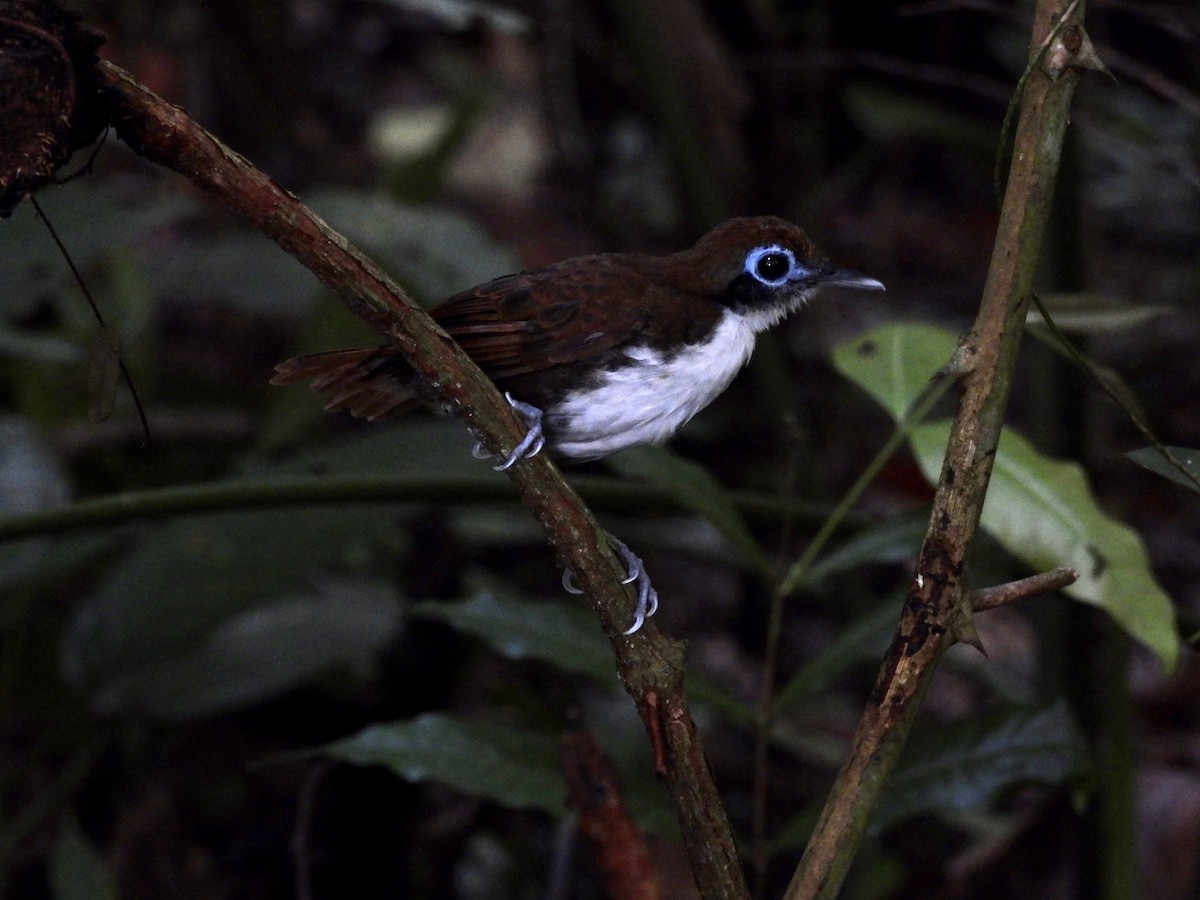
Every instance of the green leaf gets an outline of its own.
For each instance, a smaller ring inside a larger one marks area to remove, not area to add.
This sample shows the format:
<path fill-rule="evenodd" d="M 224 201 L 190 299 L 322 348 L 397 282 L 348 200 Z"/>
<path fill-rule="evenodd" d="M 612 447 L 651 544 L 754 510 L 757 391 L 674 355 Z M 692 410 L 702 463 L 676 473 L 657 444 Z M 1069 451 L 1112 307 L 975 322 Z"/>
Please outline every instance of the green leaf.
<path fill-rule="evenodd" d="M 421 783 L 431 781 L 447 784 L 466 794 L 481 797 L 515 809 L 539 809 L 554 815 L 564 814 L 566 789 L 559 767 L 558 740 L 544 734 L 494 723 L 471 721 L 439 713 L 428 713 L 411 720 L 373 725 L 350 737 L 332 743 L 315 751 L 358 766 L 383 765 L 407 781 Z"/>
<path fill-rule="evenodd" d="M 77 821 L 69 815 L 63 822 L 53 848 L 49 862 L 49 880 L 54 900 L 116 900 L 118 895 L 115 882 L 102 856 L 81 831 Z"/>
<path fill-rule="evenodd" d="M 438 619 L 483 641 L 504 657 L 512 659 L 535 659 L 553 664 L 566 671 L 585 675 L 604 683 L 615 683 L 615 669 L 611 651 L 594 621 L 566 595 L 560 603 L 540 603 L 520 600 L 485 590 L 464 602 L 424 602 L 413 607 L 413 614 Z"/>
<path fill-rule="evenodd" d="M 1037 571 L 1069 564 L 1081 575 L 1078 581 L 1065 590 L 1068 595 L 1105 609 L 1133 636 L 1155 652 L 1168 670 L 1174 667 L 1179 653 L 1173 606 L 1153 576 L 1142 542 L 1134 531 L 1106 514 L 1097 504 L 1080 466 L 1046 457 L 1010 429 L 1005 429 L 1000 441 L 981 523 L 1005 548 Z M 931 375 L 952 354 L 956 341 L 950 333 L 922 325 L 879 328 L 835 350 L 835 363 L 841 372 L 869 393 L 899 421 Z M 915 426 L 909 436 L 913 452 L 930 484 L 938 480 L 950 425 L 944 421 Z"/>
<path fill-rule="evenodd" d="M 1102 511 L 1090 489 L 1083 468 L 1075 463 L 1053 459 L 1038 452 L 1025 438 L 1008 428 L 1002 433 L 980 524 L 1008 550 L 1037 572 L 1067 564 L 1080 575 L 1077 581 L 1063 590 L 1067 595 L 1105 610 L 1131 635 L 1157 654 L 1165 668 L 1172 670 L 1178 661 L 1179 645 L 1173 603 L 1154 578 L 1143 544 L 1137 532 Z M 937 479 L 949 433 L 949 422 L 920 425 L 910 436 L 920 466 L 931 483 Z"/>
<path fill-rule="evenodd" d="M 869 394 L 897 421 L 902 420 L 915 400 L 926 387 L 937 371 L 949 361 L 957 348 L 957 339 L 946 330 L 923 324 L 900 324 L 875 329 L 836 348 L 833 353 L 833 362 L 838 371 Z"/>
<path fill-rule="evenodd" d="M 1132 461 L 1161 476 L 1194 491 L 1200 491 L 1195 484 L 1179 471 L 1153 447 L 1146 447 L 1126 454 Z M 1172 454 L 1194 478 L 1200 479 L 1200 450 L 1180 447 L 1166 447 Z"/>
<path fill-rule="evenodd" d="M 644 446 L 623 451 L 607 458 L 606 462 L 612 469 L 625 476 L 642 480 L 669 492 L 682 506 L 710 521 L 734 547 L 745 562 L 759 572 L 768 575 L 774 574 L 772 566 L 723 488 L 707 469 L 662 447 Z"/>
<path fill-rule="evenodd" d="M 183 247 L 163 255 L 149 272 L 156 294 L 169 297 L 176 303 L 200 302 L 270 316 L 293 318 L 310 312 L 321 293 L 321 283 L 294 256 L 280 251 L 274 243 L 256 231 L 238 228 L 193 238 Z"/>
<path fill-rule="evenodd" d="M 1064 700 L 1046 708 L 1008 707 L 994 710 L 983 716 L 916 733 L 910 741 L 886 790 L 873 826 L 881 830 L 919 813 L 969 810 L 985 806 L 1003 790 L 1030 783 L 1057 785 L 1084 777 L 1091 768 L 1086 741 L 1070 716 Z"/>
<path fill-rule="evenodd" d="M 243 511 L 182 518 L 146 531 L 143 543 L 115 565 L 96 591 L 80 605 L 63 638 L 63 663 L 69 682 L 107 704 L 137 699 L 125 691 L 131 680 L 153 687 L 139 675 L 175 662 L 189 670 L 195 655 L 217 638 L 221 630 L 251 610 L 310 593 L 312 580 L 343 565 L 357 545 L 370 544 L 388 525 L 389 510 L 383 506 L 341 506 L 306 510 Z"/>

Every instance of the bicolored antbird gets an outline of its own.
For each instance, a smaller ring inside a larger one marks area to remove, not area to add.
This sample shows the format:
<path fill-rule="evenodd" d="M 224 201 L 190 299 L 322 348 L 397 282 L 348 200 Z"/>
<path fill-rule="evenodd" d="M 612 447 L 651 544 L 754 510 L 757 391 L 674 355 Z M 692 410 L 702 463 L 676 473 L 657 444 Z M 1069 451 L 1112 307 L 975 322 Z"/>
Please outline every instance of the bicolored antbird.
<path fill-rule="evenodd" d="M 452 296 L 430 313 L 504 393 L 529 430 L 523 443 L 497 468 L 504 469 L 545 447 L 568 462 L 596 459 L 637 444 L 662 443 L 722 392 L 751 357 L 757 334 L 779 322 L 827 285 L 882 291 L 880 281 L 827 263 L 800 227 L 772 216 L 729 219 L 701 238 L 691 249 L 663 257 L 626 253 L 574 257 L 535 271 L 505 276 Z M 280 363 L 273 385 L 310 379 L 314 389 L 328 395 L 326 408 L 374 421 L 390 417 L 423 403 L 437 405 L 436 393 L 415 374 L 397 347 L 387 345 L 316 353 Z M 640 561 L 621 542 L 616 542 L 640 588 L 632 633 L 658 605 Z"/>

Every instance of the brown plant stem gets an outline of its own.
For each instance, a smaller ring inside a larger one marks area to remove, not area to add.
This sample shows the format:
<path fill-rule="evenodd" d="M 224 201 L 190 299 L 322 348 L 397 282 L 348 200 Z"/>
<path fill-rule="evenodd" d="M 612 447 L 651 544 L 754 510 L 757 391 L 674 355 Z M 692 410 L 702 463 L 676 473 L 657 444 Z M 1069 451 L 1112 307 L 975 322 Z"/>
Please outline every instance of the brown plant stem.
<path fill-rule="evenodd" d="M 1073 584 L 1078 578 L 1078 573 L 1070 567 L 1059 567 L 1049 571 L 1001 585 L 972 591 L 968 598 L 972 611 L 977 612 L 995 609 L 1019 600 L 1059 590 Z"/>
<path fill-rule="evenodd" d="M 955 640 L 976 641 L 962 573 L 976 531 L 991 471 L 1026 313 L 1033 287 L 1078 68 L 1091 47 L 1082 29 L 1082 0 L 1038 0 L 1009 175 L 991 262 L 977 319 L 956 353 L 961 393 L 926 536 L 898 627 L 852 741 L 851 748 L 785 896 L 790 900 L 837 896 L 882 789 L 902 749 L 941 654 Z"/>
<path fill-rule="evenodd" d="M 521 440 L 523 429 L 498 391 L 458 346 L 383 272 L 295 198 L 195 123 L 185 111 L 162 100 L 113 64 L 100 63 L 116 133 L 142 157 L 186 176 L 198 187 L 235 210 L 307 267 L 358 315 L 402 349 L 411 365 L 457 410 L 468 427 L 495 454 L 502 457 Z M 688 709 L 684 689 L 683 645 L 661 634 L 651 623 L 632 636 L 623 635 L 635 601 L 630 589 L 620 583 L 626 572 L 592 515 L 544 454 L 516 464 L 508 471 L 523 500 L 544 527 L 562 565 L 573 571 L 611 641 L 622 683 L 635 702 L 650 734 L 660 736 L 664 775 L 674 800 L 700 894 L 709 898 L 746 897 L 746 889 L 734 840 Z"/>
<path fill-rule="evenodd" d="M 614 900 L 661 900 L 662 892 L 657 881 L 650 847 L 623 800 L 612 764 L 591 732 L 581 730 L 564 735 L 560 743 L 560 756 L 567 783 L 570 803 L 578 816 L 578 829 L 592 848 L 595 864 L 607 895 Z"/>

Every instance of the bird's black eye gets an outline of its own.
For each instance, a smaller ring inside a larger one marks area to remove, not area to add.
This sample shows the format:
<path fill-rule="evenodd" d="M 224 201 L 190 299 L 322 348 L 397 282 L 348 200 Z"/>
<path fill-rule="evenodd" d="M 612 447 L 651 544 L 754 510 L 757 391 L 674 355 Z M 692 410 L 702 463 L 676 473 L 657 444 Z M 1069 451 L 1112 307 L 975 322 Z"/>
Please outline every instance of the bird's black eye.
<path fill-rule="evenodd" d="M 775 245 L 769 245 L 756 248 L 747 255 L 745 262 L 745 271 L 762 284 L 772 287 L 778 287 L 784 284 L 792 274 L 796 266 L 794 254 L 788 249 Z"/>
<path fill-rule="evenodd" d="M 776 281 L 786 275 L 790 267 L 787 257 L 781 252 L 763 254 L 758 261 L 755 271 L 764 281 Z"/>

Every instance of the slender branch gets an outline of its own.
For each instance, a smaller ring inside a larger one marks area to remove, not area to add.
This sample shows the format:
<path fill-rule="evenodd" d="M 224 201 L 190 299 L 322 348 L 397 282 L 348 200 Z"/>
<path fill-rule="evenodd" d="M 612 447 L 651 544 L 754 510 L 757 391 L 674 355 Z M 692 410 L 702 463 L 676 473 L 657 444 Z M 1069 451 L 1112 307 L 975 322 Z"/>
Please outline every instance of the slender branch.
<path fill-rule="evenodd" d="M 512 482 L 481 471 L 479 475 L 382 474 L 321 476 L 270 476 L 115 493 L 0 518 L 0 543 L 173 516 L 207 514 L 237 510 L 322 505 L 419 502 L 480 503 L 511 500 L 519 496 Z M 570 483 L 593 506 L 629 511 L 682 509 L 678 499 L 669 489 L 627 482 L 604 476 L 575 476 Z M 785 500 L 775 495 L 736 490 L 728 495 L 735 508 L 743 514 L 768 521 L 795 515 L 814 522 L 825 520 L 829 509 L 816 504 Z"/>
<path fill-rule="evenodd" d="M 437 390 L 492 453 L 503 456 L 520 442 L 523 430 L 502 396 L 459 347 L 381 270 L 297 200 L 199 126 L 184 111 L 163 101 L 116 66 L 102 61 L 100 69 L 117 134 L 141 156 L 180 173 L 242 215 L 312 271 L 356 313 L 401 349 L 414 369 Z M 523 499 L 545 529 L 562 565 L 572 570 L 594 608 L 615 653 L 618 672 L 652 736 L 657 736 L 667 784 L 673 796 L 697 883 L 704 897 L 744 897 L 747 893 L 733 836 L 690 716 L 683 687 L 683 645 L 661 634 L 651 623 L 630 637 L 623 634 L 635 601 L 629 588 L 620 583 L 626 572 L 594 518 L 544 454 L 515 464 L 508 472 Z"/>
<path fill-rule="evenodd" d="M 976 322 L 961 344 L 957 358 L 964 363 L 960 398 L 932 510 L 930 523 L 898 627 L 854 737 L 848 759 L 841 770 L 786 895 L 787 900 L 834 897 L 838 893 L 882 789 L 902 749 L 940 656 L 953 640 L 976 640 L 964 589 L 963 569 L 976 532 L 991 471 L 1047 220 L 1079 64 L 1077 54 L 1091 49 L 1082 30 L 1081 0 L 1037 0 L 1027 70 L 1022 79 L 1021 109 L 1015 135 L 1011 166 L 989 272 Z"/>
<path fill-rule="evenodd" d="M 1060 590 L 1074 583 L 1078 578 L 1078 572 L 1069 567 L 1059 567 L 1052 570 L 1001 585 L 972 591 L 967 598 L 973 612 L 992 610 L 1019 600 Z"/>

